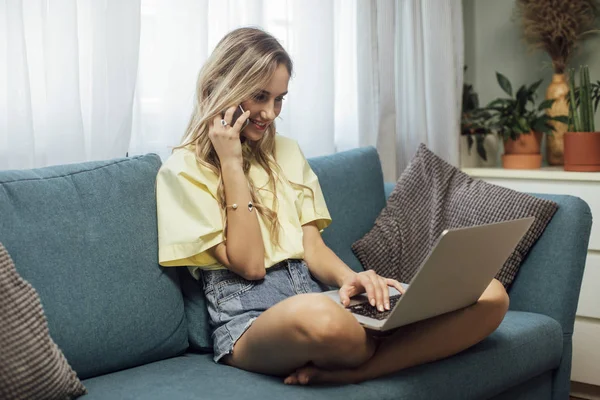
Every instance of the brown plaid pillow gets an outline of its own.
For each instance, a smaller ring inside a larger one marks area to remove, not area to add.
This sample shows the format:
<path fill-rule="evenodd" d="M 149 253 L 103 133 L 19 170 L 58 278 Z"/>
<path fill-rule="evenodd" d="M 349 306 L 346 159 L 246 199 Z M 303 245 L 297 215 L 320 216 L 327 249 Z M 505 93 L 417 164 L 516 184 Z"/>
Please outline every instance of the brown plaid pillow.
<path fill-rule="evenodd" d="M 507 289 L 513 281 L 521 264 L 531 248 L 541 235 L 558 208 L 556 203 L 475 179 L 447 163 L 421 144 L 415 156 L 402 174 L 388 200 L 387 205 L 378 216 L 372 229 L 352 245 L 352 250 L 365 268 L 375 270 L 378 274 L 408 283 L 417 271 L 444 229 L 485 224 L 526 217 L 535 216 L 535 221 L 496 276 Z"/>
<path fill-rule="evenodd" d="M 18 274 L 12 260 L 0 242 L 0 398 L 9 400 L 64 399 L 72 399 L 88 392 L 69 365 L 63 354 L 49 335 L 46 320 L 39 297 L 35 289 Z"/>

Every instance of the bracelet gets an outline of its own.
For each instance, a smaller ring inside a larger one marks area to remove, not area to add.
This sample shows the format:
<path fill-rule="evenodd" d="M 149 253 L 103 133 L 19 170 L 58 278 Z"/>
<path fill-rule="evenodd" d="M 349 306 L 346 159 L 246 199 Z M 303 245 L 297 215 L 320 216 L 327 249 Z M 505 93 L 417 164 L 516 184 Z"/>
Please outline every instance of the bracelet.
<path fill-rule="evenodd" d="M 226 205 L 225 209 L 232 208 L 233 210 L 237 210 L 239 204 L 235 203 L 231 205 Z M 253 202 L 249 201 L 247 207 L 248 207 L 248 211 L 251 212 L 254 208 Z"/>

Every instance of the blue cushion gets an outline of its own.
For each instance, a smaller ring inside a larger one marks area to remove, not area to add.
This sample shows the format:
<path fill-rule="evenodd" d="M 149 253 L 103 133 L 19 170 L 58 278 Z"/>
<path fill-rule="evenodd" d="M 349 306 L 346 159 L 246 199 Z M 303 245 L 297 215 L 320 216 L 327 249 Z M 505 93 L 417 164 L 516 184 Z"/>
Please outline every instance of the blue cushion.
<path fill-rule="evenodd" d="M 365 147 L 307 160 L 318 177 L 329 210 L 332 218 L 332 224 L 323 231 L 323 238 L 327 245 L 348 265 L 355 271 L 365 270 L 352 251 L 351 245 L 369 231 L 386 203 L 381 165 L 377 152 L 373 147 Z"/>
<path fill-rule="evenodd" d="M 188 337 L 190 348 L 203 352 L 213 352 L 213 343 L 209 321 L 209 317 L 202 282 L 193 278 L 186 268 L 178 268 L 185 307 L 186 318 L 188 326 Z"/>
<path fill-rule="evenodd" d="M 156 205 L 154 191 L 155 177 L 161 162 L 158 156 L 148 155 L 139 157 L 59 166 L 32 170 L 0 172 L 0 239 L 13 258 L 18 272 L 38 290 L 48 321 L 50 334 L 81 378 L 93 376 L 181 354 L 187 347 L 187 329 L 176 270 L 159 268 L 157 261 Z"/>
<path fill-rule="evenodd" d="M 85 400 L 108 399 L 195 399 L 302 399 L 306 400 L 325 399 L 428 399 L 440 398 L 463 400 L 489 398 L 554 368 L 559 364 L 562 347 L 562 332 L 557 321 L 543 315 L 519 312 L 509 312 L 498 330 L 478 345 L 458 355 L 438 362 L 420 366 L 383 378 L 355 385 L 314 387 L 308 388 L 284 385 L 281 379 L 260 375 L 214 363 L 210 355 L 190 354 L 83 381 L 89 392 Z"/>

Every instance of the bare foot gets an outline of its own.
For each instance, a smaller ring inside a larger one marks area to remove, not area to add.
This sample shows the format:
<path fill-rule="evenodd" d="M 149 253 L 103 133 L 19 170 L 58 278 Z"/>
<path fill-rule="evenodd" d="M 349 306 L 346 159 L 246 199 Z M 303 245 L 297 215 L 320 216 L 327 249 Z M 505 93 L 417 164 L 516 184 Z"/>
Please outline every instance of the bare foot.
<path fill-rule="evenodd" d="M 301 385 L 318 384 L 330 384 L 334 383 L 339 384 L 357 383 L 361 380 L 357 377 L 356 370 L 345 369 L 347 370 L 327 370 L 319 368 L 313 365 L 309 365 L 298 369 L 287 377 L 284 381 L 285 384 Z"/>

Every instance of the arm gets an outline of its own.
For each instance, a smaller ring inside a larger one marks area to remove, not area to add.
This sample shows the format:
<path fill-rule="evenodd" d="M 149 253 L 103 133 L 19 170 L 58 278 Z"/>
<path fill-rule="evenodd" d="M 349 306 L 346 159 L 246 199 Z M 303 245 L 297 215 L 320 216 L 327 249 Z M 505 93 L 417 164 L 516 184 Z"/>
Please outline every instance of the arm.
<path fill-rule="evenodd" d="M 313 221 L 302 226 L 303 234 L 304 259 L 308 266 L 311 273 L 320 281 L 328 285 L 341 287 L 345 280 L 357 274 L 353 270 L 346 265 L 333 251 L 326 246 L 316 225 Z"/>
<path fill-rule="evenodd" d="M 248 183 L 241 166 L 240 163 L 222 164 L 222 174 L 225 187 L 226 204 L 238 204 L 238 210 L 226 209 L 227 217 L 226 241 L 209 250 L 212 256 L 230 270 L 248 280 L 258 280 L 263 278 L 266 272 L 264 264 L 264 245 L 256 211 L 249 212 L 246 206 L 251 199 Z"/>
<path fill-rule="evenodd" d="M 351 297 L 365 291 L 371 304 L 377 306 L 379 310 L 389 309 L 389 294 L 387 287 L 392 286 L 402 293 L 405 291 L 398 281 L 381 277 L 371 270 L 357 273 L 350 268 L 330 249 L 325 244 L 315 223 L 303 224 L 303 234 L 304 258 L 311 273 L 320 281 L 329 285 L 337 285 L 340 289 L 340 298 L 343 304 L 347 306 Z"/>
<path fill-rule="evenodd" d="M 237 274 L 248 280 L 255 280 L 262 279 L 266 272 L 264 262 L 264 245 L 256 211 L 248 211 L 247 204 L 252 200 L 247 180 L 242 167 L 243 160 L 239 134 L 241 126 L 248 117 L 250 112 L 246 112 L 238 119 L 233 127 L 220 125 L 221 118 L 217 115 L 209 132 L 209 136 L 221 163 L 221 171 L 224 187 L 226 205 L 238 204 L 236 211 L 228 206 L 226 210 L 227 226 L 225 234 L 226 240 L 209 250 L 210 254 L 226 267 Z M 235 108 L 229 108 L 225 114 L 224 119 L 230 123 Z"/>

